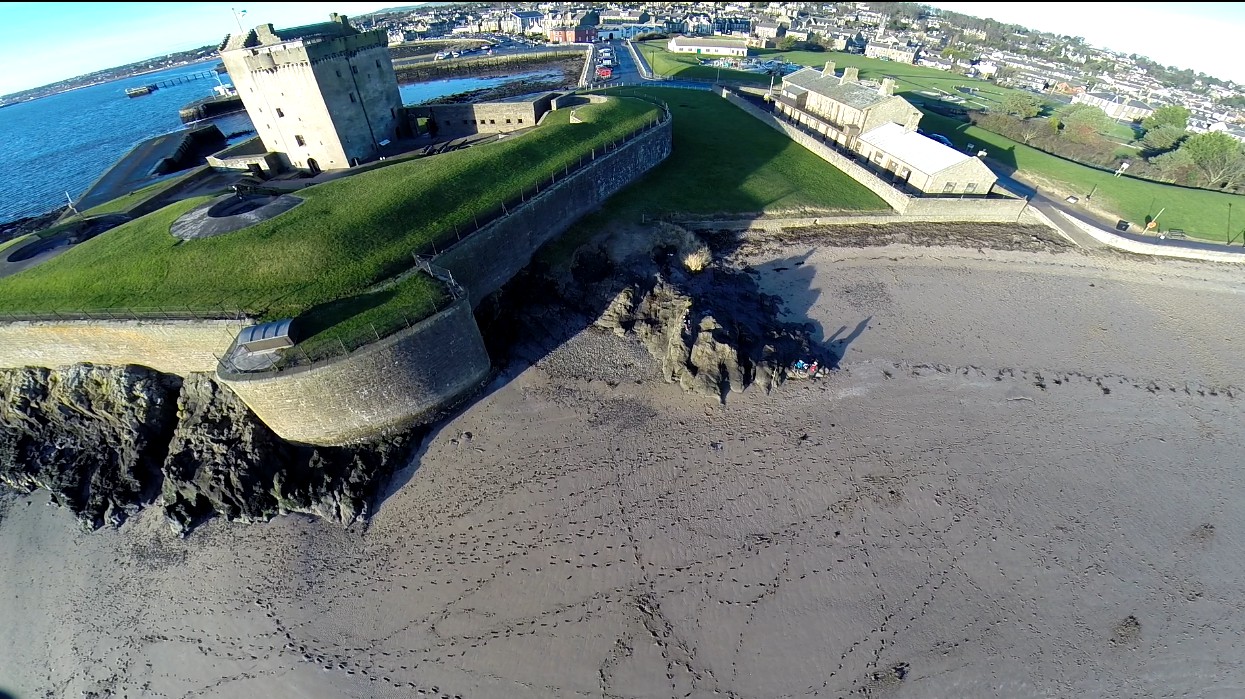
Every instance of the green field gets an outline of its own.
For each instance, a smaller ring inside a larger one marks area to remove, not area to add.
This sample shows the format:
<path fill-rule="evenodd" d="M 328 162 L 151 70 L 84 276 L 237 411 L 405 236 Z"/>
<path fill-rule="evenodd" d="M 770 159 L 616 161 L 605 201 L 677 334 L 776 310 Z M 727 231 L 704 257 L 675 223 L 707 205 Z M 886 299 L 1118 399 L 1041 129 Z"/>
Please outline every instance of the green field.
<path fill-rule="evenodd" d="M 733 82 L 743 82 L 759 85 L 768 85 L 770 80 L 768 75 L 701 65 L 701 57 L 691 54 L 677 54 L 667 51 L 665 39 L 634 43 L 655 75 L 659 76 L 698 80 L 721 80 Z"/>
<path fill-rule="evenodd" d="M 589 153 L 655 119 L 658 109 L 640 100 L 623 99 L 576 108 L 581 124 L 569 124 L 569 109 L 549 113 L 543 126 L 522 136 L 426 159 L 408 161 L 300 190 L 304 203 L 283 215 L 235 233 L 181 243 L 169 234 L 169 225 L 181 215 L 210 199 L 203 197 L 179 202 L 120 226 L 28 271 L 0 280 L 0 312 L 37 312 L 164 307 L 201 310 L 238 309 L 265 319 L 300 316 L 300 324 L 329 339 L 358 333 L 365 322 L 388 326 L 401 319 L 404 308 L 408 319 L 435 307 L 444 293 L 437 282 L 418 274 L 389 291 L 374 291 L 377 283 L 412 266 L 412 253 L 455 240 L 455 230 L 470 231 L 476 218 L 485 216 Z"/>
<path fill-rule="evenodd" d="M 819 157 L 711 92 L 673 88 L 623 88 L 606 91 L 615 94 L 640 94 L 668 103 L 674 119 L 672 156 L 640 180 L 612 197 L 599 213 L 587 218 L 550 246 L 549 259 L 566 255 L 609 221 L 639 222 L 642 218 L 678 214 L 711 217 L 716 214 L 767 213 L 804 213 L 834 211 L 890 211 L 883 200 Z"/>
<path fill-rule="evenodd" d="M 199 174 L 200 168 L 196 168 L 186 173 L 169 178 L 137 190 L 79 213 L 79 217 L 93 216 L 111 213 L 124 213 L 159 195 L 188 177 Z"/>
<path fill-rule="evenodd" d="M 1096 208 L 1111 211 L 1120 217 L 1143 225 L 1147 216 L 1163 211 L 1159 221 L 1161 229 L 1181 228 L 1191 236 L 1217 242 L 1228 240 L 1229 204 L 1245 201 L 1241 196 L 1198 189 L 1186 188 L 1124 177 L 1114 178 L 1111 172 L 1097 170 L 1040 151 L 968 124 L 934 114 L 925 114 L 920 125 L 927 131 L 945 135 L 962 149 L 969 143 L 988 151 L 988 158 L 1010 168 L 1020 169 L 1020 174 L 1049 193 L 1084 197 L 1092 192 L 1092 201 Z M 1245 215 L 1238 209 L 1234 235 L 1239 239 L 1245 224 Z"/>

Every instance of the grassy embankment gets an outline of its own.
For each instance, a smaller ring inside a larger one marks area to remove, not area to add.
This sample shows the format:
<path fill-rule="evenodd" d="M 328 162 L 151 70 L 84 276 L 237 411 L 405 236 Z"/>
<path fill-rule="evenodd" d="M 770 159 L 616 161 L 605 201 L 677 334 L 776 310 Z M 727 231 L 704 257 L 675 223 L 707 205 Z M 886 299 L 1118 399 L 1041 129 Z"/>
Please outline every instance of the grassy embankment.
<path fill-rule="evenodd" d="M 171 222 L 209 199 L 205 197 L 175 203 L 96 237 L 35 268 L 0 281 L 0 311 L 33 312 L 144 308 L 239 309 L 267 320 L 297 315 L 307 337 L 302 347 L 309 352 L 340 340 L 347 345 L 375 327 L 384 331 L 427 315 L 441 303 L 445 293 L 438 282 L 419 273 L 386 290 L 376 291 L 378 283 L 412 266 L 412 253 L 454 241 L 457 230 L 471 231 L 474 222 L 587 154 L 651 121 L 657 114 L 653 105 L 637 100 L 618 100 L 576 109 L 584 124 L 569 124 L 567 109 L 550 114 L 542 127 L 523 136 L 426 159 L 413 160 L 321 184 L 298 192 L 305 202 L 284 215 L 231 234 L 181 243 L 168 234 Z"/>
<path fill-rule="evenodd" d="M 674 116 L 672 156 L 615 196 L 598 213 L 586 218 L 550 245 L 542 256 L 549 262 L 564 261 L 571 252 L 610 221 L 639 222 L 644 215 L 651 218 L 673 214 L 705 216 L 757 213 L 806 215 L 831 211 L 890 211 L 883 200 L 811 152 L 716 95 L 706 91 L 648 87 L 606 90 L 614 94 L 640 94 L 667 102 Z"/>
<path fill-rule="evenodd" d="M 1095 169 L 1042 152 L 993 133 L 956 120 L 927 113 L 920 123 L 925 130 L 944 134 L 962 149 L 970 142 L 988 151 L 988 158 L 1017 171 L 1019 175 L 1047 192 L 1061 196 L 1074 195 L 1083 199 L 1092 192 L 1092 203 L 1096 209 L 1109 212 L 1143 226 L 1148 217 L 1163 212 L 1159 219 L 1160 229 L 1182 228 L 1189 236 L 1216 242 L 1228 241 L 1229 204 L 1245 201 L 1238 195 L 1181 187 L 1125 177 L 1114 178 L 1111 172 Z M 1239 242 L 1245 221 L 1238 209 L 1234 234 Z"/>
<path fill-rule="evenodd" d="M 1229 231 L 1228 204 L 1244 201 L 1240 196 L 1125 177 L 1113 178 L 1110 173 L 1054 156 L 960 121 L 928 113 L 921 122 L 923 129 L 945 135 L 962 148 L 971 142 L 989 151 L 989 158 L 1008 168 L 1018 169 L 1021 177 L 1058 196 L 1074 195 L 1083 198 L 1092 191 L 1094 208 L 1143 225 L 1148 217 L 1163 212 L 1159 220 L 1160 229 L 1181 228 L 1192 237 L 1219 242 L 1241 237 L 1245 220 L 1239 213 L 1236 231 Z M 784 52 L 768 49 L 754 51 L 758 57 L 782 57 L 791 62 L 819 67 L 827 61 L 834 61 L 838 70 L 852 65 L 859 69 L 861 78 L 875 80 L 890 76 L 896 79 L 896 93 L 918 104 L 937 100 L 928 93 L 956 95 L 965 99 L 963 106 L 971 108 L 994 107 L 1012 90 L 983 81 L 925 67 L 902 64 L 837 52 Z M 696 57 L 670 54 L 657 42 L 648 42 L 656 46 L 652 52 L 666 68 L 696 64 Z M 1109 135 L 1125 141 L 1133 129 L 1126 123 L 1113 126 Z M 1060 103 L 1049 103 L 1048 108 L 1055 113 L 1067 108 Z M 711 73 L 717 69 L 695 66 Z M 959 88 L 976 88 L 971 94 Z"/>

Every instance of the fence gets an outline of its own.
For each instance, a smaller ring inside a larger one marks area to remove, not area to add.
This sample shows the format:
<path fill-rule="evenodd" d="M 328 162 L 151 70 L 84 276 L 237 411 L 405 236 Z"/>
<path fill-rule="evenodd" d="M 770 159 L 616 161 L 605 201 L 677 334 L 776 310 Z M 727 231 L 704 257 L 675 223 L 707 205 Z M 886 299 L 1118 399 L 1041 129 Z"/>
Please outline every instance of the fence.
<path fill-rule="evenodd" d="M 516 197 L 502 203 L 484 215 L 474 216 L 470 227 L 453 227 L 451 232 L 412 252 L 413 265 L 401 260 L 382 272 L 383 280 L 362 293 L 381 292 L 398 284 L 415 274 L 427 274 L 443 283 L 448 292 L 432 311 L 414 318 L 402 312 L 369 324 L 366 329 L 354 335 L 309 345 L 301 342 L 286 350 L 277 364 L 268 370 L 286 371 L 301 370 L 343 356 L 409 328 L 449 307 L 462 298 L 465 292 L 448 270 L 432 264 L 434 258 L 454 245 L 502 219 L 563 181 L 589 168 L 599 158 L 605 157 L 644 134 L 665 124 L 670 118 L 669 104 L 644 96 L 637 96 L 660 107 L 662 112 L 649 122 L 625 135 L 581 157 L 575 164 L 567 163 L 560 172 L 554 172 L 548 181 L 542 180 L 530 188 L 523 188 Z M 237 350 L 233 346 L 220 361 L 231 373 L 250 373 L 258 370 L 243 367 L 233 360 Z"/>
<path fill-rule="evenodd" d="M 35 312 L 13 311 L 0 311 L 0 322 L 94 321 L 149 321 L 158 320 L 181 321 L 208 320 L 246 320 L 254 315 L 240 309 L 230 309 L 222 306 L 217 308 L 161 307 L 137 308 L 133 307 L 59 311 L 55 310 Z"/>

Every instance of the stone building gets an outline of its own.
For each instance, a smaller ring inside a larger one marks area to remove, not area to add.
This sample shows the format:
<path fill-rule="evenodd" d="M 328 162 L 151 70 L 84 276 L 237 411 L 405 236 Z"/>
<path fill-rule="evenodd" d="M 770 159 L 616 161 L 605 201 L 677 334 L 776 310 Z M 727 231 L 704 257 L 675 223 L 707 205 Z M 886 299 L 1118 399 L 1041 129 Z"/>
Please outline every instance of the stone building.
<path fill-rule="evenodd" d="M 860 83 L 856 67 L 845 68 L 841 77 L 835 75 L 833 62 L 828 62 L 822 71 L 806 68 L 784 77 L 780 92 L 774 96 L 775 111 L 821 136 L 825 142 L 848 152 L 896 186 L 918 195 L 989 195 L 997 178 L 979 158 L 965 154 L 916 132 L 922 113 L 902 97 L 894 95 L 894 79 L 886 78 L 877 87 Z"/>
<path fill-rule="evenodd" d="M 1083 92 L 1072 98 L 1072 104 L 1086 104 L 1097 107 L 1103 111 L 1110 117 L 1117 120 L 1121 119 L 1138 122 L 1146 118 L 1154 113 L 1155 108 L 1147 103 L 1121 95 L 1104 92 Z"/>
<path fill-rule="evenodd" d="M 345 16 L 334 13 L 327 23 L 278 30 L 268 23 L 244 33 L 231 35 L 219 46 L 219 53 L 265 148 L 278 156 L 283 167 L 315 172 L 345 168 L 376 156 L 380 146 L 403 134 L 402 104 L 384 30 L 361 32 L 351 26 Z"/>

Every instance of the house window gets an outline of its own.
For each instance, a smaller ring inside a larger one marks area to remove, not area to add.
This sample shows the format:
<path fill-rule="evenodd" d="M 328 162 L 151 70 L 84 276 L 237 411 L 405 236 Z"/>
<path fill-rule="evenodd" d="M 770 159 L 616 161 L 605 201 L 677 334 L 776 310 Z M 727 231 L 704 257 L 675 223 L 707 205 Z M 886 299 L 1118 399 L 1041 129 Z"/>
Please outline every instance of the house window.
<path fill-rule="evenodd" d="M 295 135 L 295 141 L 298 146 L 305 146 L 305 142 L 304 138 L 300 135 Z"/>
<path fill-rule="evenodd" d="M 957 183 L 951 182 L 947 182 L 944 186 L 943 193 L 949 193 L 954 192 L 955 187 Z"/>
<path fill-rule="evenodd" d="M 284 117 L 284 114 L 282 109 L 280 108 L 276 108 L 276 114 L 279 118 Z"/>
<path fill-rule="evenodd" d="M 349 92 L 349 97 L 351 102 L 354 103 L 356 102 L 356 98 L 352 91 L 350 94 Z"/>
<path fill-rule="evenodd" d="M 976 191 L 977 183 L 967 183 L 965 186 L 965 193 L 973 193 Z"/>

